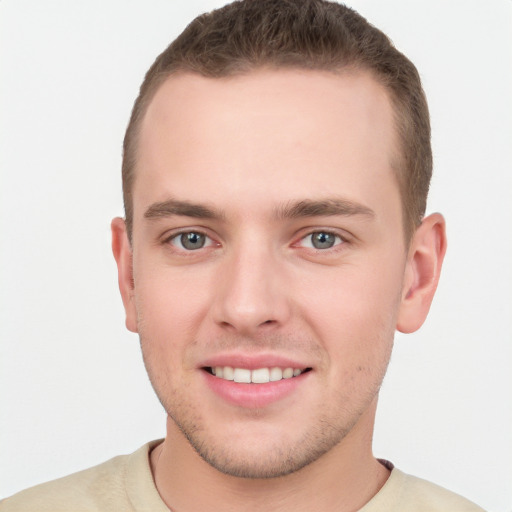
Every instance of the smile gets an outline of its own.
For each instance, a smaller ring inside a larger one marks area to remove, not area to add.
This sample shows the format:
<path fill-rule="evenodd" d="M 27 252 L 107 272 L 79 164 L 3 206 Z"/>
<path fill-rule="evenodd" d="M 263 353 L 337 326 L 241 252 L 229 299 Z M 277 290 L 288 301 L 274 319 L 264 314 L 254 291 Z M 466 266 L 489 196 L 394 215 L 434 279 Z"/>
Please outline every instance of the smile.
<path fill-rule="evenodd" d="M 310 368 L 303 368 L 305 369 L 286 367 L 287 368 L 275 367 L 260 368 L 256 369 L 238 368 L 228 366 L 217 366 L 204 368 L 210 373 L 218 378 L 229 381 L 233 381 L 237 383 L 246 383 L 263 384 L 271 382 L 276 382 L 285 379 L 289 379 L 300 375 L 305 372 L 310 370 Z"/>

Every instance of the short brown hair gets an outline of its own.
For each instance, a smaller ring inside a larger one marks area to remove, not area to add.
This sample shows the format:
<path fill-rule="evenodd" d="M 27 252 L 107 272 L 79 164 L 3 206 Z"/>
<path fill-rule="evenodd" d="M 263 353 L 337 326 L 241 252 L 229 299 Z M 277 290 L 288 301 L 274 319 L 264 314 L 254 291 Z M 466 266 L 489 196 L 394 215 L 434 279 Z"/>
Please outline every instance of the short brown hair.
<path fill-rule="evenodd" d="M 135 176 L 137 141 L 140 125 L 149 104 L 160 85 L 172 74 L 179 72 L 191 72 L 212 78 L 232 76 L 249 72 L 260 67 L 289 68 L 336 71 L 348 68 L 367 70 L 388 90 L 394 109 L 396 126 L 400 148 L 394 165 L 401 194 L 405 237 L 409 241 L 425 212 L 427 195 L 432 171 L 432 159 L 428 108 L 418 72 L 412 62 L 396 49 L 385 34 L 370 24 L 355 11 L 341 4 L 323 0 L 241 0 L 197 17 L 186 28 L 155 61 L 147 73 L 135 102 L 125 136 L 122 168 L 125 214 L 128 234 L 131 240 L 133 216 L 132 190 Z"/>

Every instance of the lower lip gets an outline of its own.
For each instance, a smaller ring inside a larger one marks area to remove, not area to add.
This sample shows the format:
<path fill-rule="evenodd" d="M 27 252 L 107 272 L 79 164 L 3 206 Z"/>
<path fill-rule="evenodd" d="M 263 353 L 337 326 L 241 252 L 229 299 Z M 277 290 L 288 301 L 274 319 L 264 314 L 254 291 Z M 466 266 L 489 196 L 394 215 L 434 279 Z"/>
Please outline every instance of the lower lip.
<path fill-rule="evenodd" d="M 298 376 L 278 381 L 261 384 L 247 383 L 238 383 L 217 377 L 204 370 L 201 370 L 205 377 L 207 384 L 212 391 L 230 404 L 241 407 L 253 409 L 256 408 L 262 408 L 287 397 L 293 394 L 297 389 L 308 377 L 312 371 L 305 372 Z"/>

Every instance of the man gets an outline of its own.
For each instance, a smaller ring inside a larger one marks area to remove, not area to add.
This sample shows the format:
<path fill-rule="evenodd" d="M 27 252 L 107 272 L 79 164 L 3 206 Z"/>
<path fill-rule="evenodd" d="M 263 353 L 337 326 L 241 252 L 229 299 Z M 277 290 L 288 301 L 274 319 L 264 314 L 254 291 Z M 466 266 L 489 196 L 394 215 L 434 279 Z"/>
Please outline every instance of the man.
<path fill-rule="evenodd" d="M 379 389 L 389 361 L 395 330 L 412 333 L 425 321 L 437 284 L 446 247 L 444 218 L 436 213 L 423 219 L 432 166 L 428 110 L 416 69 L 382 34 L 349 8 L 318 0 L 294 1 L 265 0 L 236 3 L 196 19 L 155 62 L 142 85 L 124 140 L 123 183 L 126 217 L 112 221 L 113 246 L 128 329 L 139 334 L 148 375 L 168 415 L 165 441 L 149 443 L 130 456 L 119 457 L 89 470 L 23 492 L 2 502 L 2 510 L 170 510 L 304 510 L 482 510 L 466 500 L 435 485 L 402 473 L 389 462 L 373 458 L 371 444 Z"/>

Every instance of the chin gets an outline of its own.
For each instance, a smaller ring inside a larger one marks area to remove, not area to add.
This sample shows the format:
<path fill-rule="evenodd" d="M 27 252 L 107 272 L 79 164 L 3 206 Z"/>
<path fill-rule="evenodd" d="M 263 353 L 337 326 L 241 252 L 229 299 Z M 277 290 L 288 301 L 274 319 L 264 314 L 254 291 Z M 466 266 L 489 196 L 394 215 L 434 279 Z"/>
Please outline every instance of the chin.
<path fill-rule="evenodd" d="M 334 429 L 332 425 L 324 424 L 310 432 L 292 439 L 285 436 L 276 439 L 276 431 L 265 429 L 257 435 L 252 435 L 245 431 L 239 436 L 227 436 L 223 439 L 212 439 L 212 435 L 205 435 L 204 430 L 185 429 L 178 426 L 192 447 L 202 459 L 212 467 L 222 473 L 233 477 L 251 479 L 265 479 L 282 477 L 299 471 L 320 458 L 341 442 L 349 430 L 339 427 Z"/>
<path fill-rule="evenodd" d="M 203 460 L 215 469 L 222 473 L 233 477 L 251 479 L 266 479 L 282 477 L 298 471 L 318 459 L 325 452 L 315 453 L 287 453 L 281 450 L 279 451 L 272 450 L 271 454 L 267 450 L 249 454 L 243 451 L 236 453 L 220 453 L 216 450 L 209 449 L 201 452 L 196 450 Z"/>

